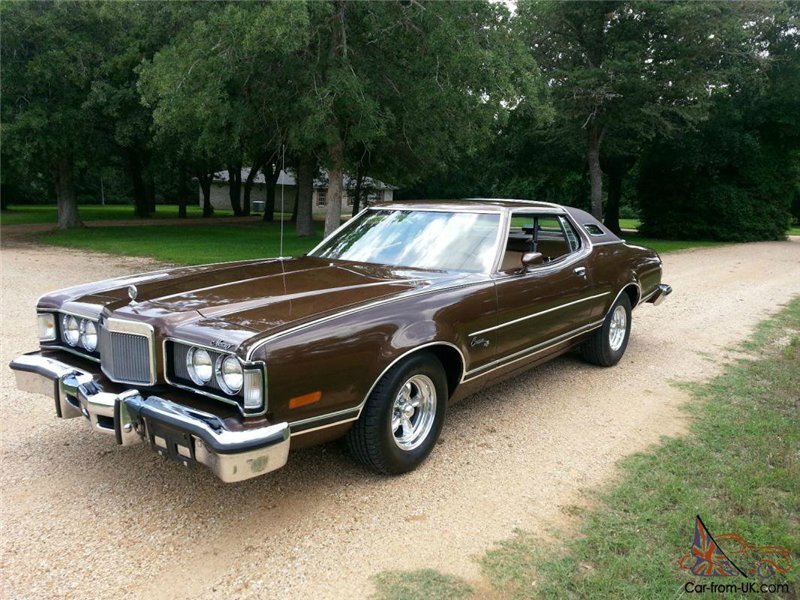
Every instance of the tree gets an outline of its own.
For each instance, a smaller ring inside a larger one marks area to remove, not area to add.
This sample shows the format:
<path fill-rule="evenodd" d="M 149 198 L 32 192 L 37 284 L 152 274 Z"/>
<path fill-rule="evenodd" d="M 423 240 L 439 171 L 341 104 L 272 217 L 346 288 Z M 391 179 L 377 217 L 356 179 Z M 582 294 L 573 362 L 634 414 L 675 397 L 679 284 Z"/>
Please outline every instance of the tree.
<path fill-rule="evenodd" d="M 247 214 L 252 178 L 244 181 L 245 207 L 241 206 L 241 169 L 247 157 L 253 178 L 280 144 L 291 105 L 285 91 L 290 85 L 291 72 L 281 68 L 282 62 L 293 51 L 304 44 L 307 32 L 306 7 L 299 3 L 242 3 L 222 5 L 194 23 L 140 69 L 140 87 L 146 103 L 154 107 L 154 119 L 159 135 L 176 135 L 182 137 L 195 155 L 204 158 L 204 163 L 224 163 L 229 171 L 231 204 L 235 214 Z"/>
<path fill-rule="evenodd" d="M 68 228 L 81 226 L 73 183 L 76 159 L 90 156 L 92 123 L 89 114 L 83 108 L 94 75 L 102 56 L 101 40 L 102 22 L 94 7 L 87 3 L 77 4 L 43 2 L 39 3 L 6 3 L 0 6 L 2 25 L 3 94 L 2 99 L 3 144 L 13 148 L 14 159 L 27 165 L 27 173 L 48 172 L 52 180 L 58 202 L 58 228 Z"/>
<path fill-rule="evenodd" d="M 798 14 L 791 4 L 772 5 L 773 13 L 749 22 L 750 46 L 761 49 L 762 60 L 758 70 L 740 72 L 738 77 L 731 78 L 726 94 L 715 94 L 708 120 L 679 136 L 661 138 L 646 151 L 642 160 L 638 185 L 643 219 L 642 231 L 653 236 L 682 239 L 713 239 L 729 241 L 747 241 L 783 238 L 789 223 L 792 201 L 798 194 L 797 183 L 800 179 L 800 34 Z"/>
<path fill-rule="evenodd" d="M 526 0 L 519 5 L 517 24 L 547 79 L 556 114 L 552 129 L 555 140 L 581 140 L 589 174 L 591 211 L 598 219 L 603 217 L 603 164 L 613 179 L 608 225 L 618 231 L 618 215 L 614 213 L 623 179 L 641 153 L 643 144 L 658 135 L 678 131 L 704 118 L 715 90 L 724 90 L 732 70 L 748 68 L 747 61 L 758 57 L 743 50 L 742 42 L 746 37 L 745 25 L 751 14 L 762 10 L 756 6 L 727 3 L 659 2 L 586 2 L 582 3 L 534 2 Z"/>
<path fill-rule="evenodd" d="M 510 106 L 526 95 L 534 99 L 535 72 L 529 58 L 510 33 L 506 8 L 489 2 L 442 2 L 372 3 L 335 0 L 309 5 L 311 32 L 309 46 L 301 51 L 311 65 L 309 91 L 300 101 L 303 118 L 300 128 L 289 136 L 303 146 L 323 148 L 322 163 L 326 166 L 330 182 L 327 197 L 326 234 L 338 225 L 341 211 L 342 177 L 345 168 L 368 164 L 380 176 L 412 183 L 464 154 L 475 152 L 494 136 Z M 352 157 L 366 155 L 369 160 L 352 162 Z"/>
<path fill-rule="evenodd" d="M 207 6 L 187 3 L 132 2 L 103 2 L 93 4 L 103 23 L 103 53 L 91 83 L 91 88 L 84 104 L 84 110 L 90 114 L 98 143 L 107 150 L 103 154 L 108 160 L 120 162 L 129 177 L 134 201 L 134 215 L 145 218 L 154 210 L 155 192 L 154 180 L 157 163 L 153 159 L 154 151 L 152 110 L 142 103 L 138 85 L 137 68 L 143 61 L 147 61 L 179 31 L 208 12 Z"/>

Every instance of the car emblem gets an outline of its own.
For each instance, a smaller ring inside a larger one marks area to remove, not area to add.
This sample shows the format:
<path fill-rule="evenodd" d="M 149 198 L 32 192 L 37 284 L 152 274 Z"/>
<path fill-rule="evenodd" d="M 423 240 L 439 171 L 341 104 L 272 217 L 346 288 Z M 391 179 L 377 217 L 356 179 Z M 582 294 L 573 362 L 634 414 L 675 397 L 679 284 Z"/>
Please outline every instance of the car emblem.
<path fill-rule="evenodd" d="M 485 348 L 489 346 L 490 344 L 489 340 L 488 340 L 484 338 L 477 337 L 472 339 L 470 343 L 471 347 L 475 347 L 479 346 Z"/>
<path fill-rule="evenodd" d="M 127 289 L 128 295 L 130 299 L 130 304 L 136 304 L 136 299 L 138 294 L 138 290 L 136 286 L 134 285 L 130 285 Z"/>
<path fill-rule="evenodd" d="M 211 344 L 213 347 L 225 350 L 228 350 L 233 347 L 233 344 L 217 339 L 219 340 L 214 340 Z"/>

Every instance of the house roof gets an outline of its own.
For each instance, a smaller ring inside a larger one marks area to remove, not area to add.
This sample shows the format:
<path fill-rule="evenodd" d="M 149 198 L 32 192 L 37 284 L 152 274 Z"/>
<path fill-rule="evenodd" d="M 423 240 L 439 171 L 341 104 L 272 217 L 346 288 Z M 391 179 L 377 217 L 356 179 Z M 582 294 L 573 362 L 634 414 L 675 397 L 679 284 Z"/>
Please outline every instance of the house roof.
<path fill-rule="evenodd" d="M 366 189 L 381 190 L 395 190 L 399 188 L 369 177 L 364 177 L 362 187 Z M 278 178 L 277 185 L 283 185 L 292 186 L 296 185 L 296 180 L 294 172 L 290 169 L 285 170 L 281 170 Z M 318 175 L 314 180 L 314 188 L 328 188 L 328 175 L 326 169 L 320 169 Z M 213 179 L 214 183 L 227 183 L 229 180 L 229 174 L 227 170 L 223 170 L 215 173 Z M 347 190 L 356 188 L 356 179 L 346 174 L 344 176 L 344 186 Z M 254 183 L 259 184 L 265 184 L 266 180 L 262 171 L 259 171 L 254 178 Z M 251 168 L 247 167 L 241 169 L 242 182 L 249 176 Z"/>

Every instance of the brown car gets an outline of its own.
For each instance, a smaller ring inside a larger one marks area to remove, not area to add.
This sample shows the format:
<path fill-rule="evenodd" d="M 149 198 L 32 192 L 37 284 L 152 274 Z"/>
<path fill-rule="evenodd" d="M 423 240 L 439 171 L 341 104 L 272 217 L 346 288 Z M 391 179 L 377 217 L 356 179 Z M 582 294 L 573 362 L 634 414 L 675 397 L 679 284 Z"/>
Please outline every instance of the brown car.
<path fill-rule="evenodd" d="M 163 455 L 187 463 L 202 462 L 224 481 L 241 481 L 284 466 L 290 449 L 344 437 L 355 458 L 379 472 L 393 474 L 412 470 L 430 454 L 443 426 L 447 405 L 502 379 L 577 347 L 591 363 L 610 367 L 620 361 L 629 340 L 632 308 L 645 302 L 657 304 L 672 290 L 661 282 L 661 261 L 655 251 L 625 243 L 586 212 L 538 201 L 482 200 L 398 202 L 367 208 L 302 257 L 254 260 L 181 268 L 125 277 L 60 290 L 40 297 L 37 308 L 40 349 L 12 360 L 19 389 L 51 396 L 59 418 L 85 417 L 93 430 L 107 434 L 124 446 L 145 441 Z"/>

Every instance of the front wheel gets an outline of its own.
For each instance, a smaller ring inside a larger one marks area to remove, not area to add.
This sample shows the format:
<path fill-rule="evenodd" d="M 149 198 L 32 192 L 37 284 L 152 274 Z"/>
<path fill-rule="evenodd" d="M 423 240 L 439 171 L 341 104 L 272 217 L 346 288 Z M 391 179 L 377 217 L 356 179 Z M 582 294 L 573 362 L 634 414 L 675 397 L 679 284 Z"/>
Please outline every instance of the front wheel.
<path fill-rule="evenodd" d="M 583 357 L 589 362 L 601 366 L 613 366 L 617 364 L 625 353 L 630 336 L 632 311 L 630 300 L 627 294 L 623 293 L 612 306 L 601 327 L 593 332 L 591 336 L 581 347 Z"/>
<path fill-rule="evenodd" d="M 351 454 L 360 462 L 381 474 L 399 474 L 413 470 L 427 458 L 439 437 L 445 416 L 448 393 L 446 378 L 440 361 L 433 355 L 422 353 L 405 359 L 388 371 L 375 386 L 368 399 L 358 420 L 347 435 L 346 442 Z"/>

